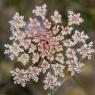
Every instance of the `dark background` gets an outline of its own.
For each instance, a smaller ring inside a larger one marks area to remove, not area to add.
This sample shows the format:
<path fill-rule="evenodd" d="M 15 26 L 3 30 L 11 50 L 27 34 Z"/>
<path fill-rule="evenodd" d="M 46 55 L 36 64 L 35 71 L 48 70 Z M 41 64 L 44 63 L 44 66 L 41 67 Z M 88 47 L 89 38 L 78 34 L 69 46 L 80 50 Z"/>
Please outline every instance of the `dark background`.
<path fill-rule="evenodd" d="M 62 14 L 64 23 L 64 25 L 67 19 L 67 12 L 69 9 L 75 11 L 80 12 L 85 20 L 81 26 L 81 29 L 85 30 L 85 34 L 86 33 L 90 36 L 90 40 L 93 40 L 94 42 L 94 48 L 95 46 L 95 0 L 0 0 L 0 95 L 45 95 L 50 91 L 44 91 L 44 89 L 42 87 L 41 82 L 36 83 L 38 84 L 31 82 L 29 82 L 25 88 L 22 88 L 22 87 L 18 85 L 14 85 L 12 79 L 10 72 L 10 70 L 14 69 L 14 63 L 16 63 L 11 61 L 7 58 L 9 57 L 3 54 L 4 50 L 4 44 L 9 41 L 8 39 L 11 34 L 8 22 L 16 11 L 17 11 L 22 15 L 24 15 L 26 20 L 32 15 L 32 9 L 36 6 L 34 5 L 39 5 L 45 3 L 48 5 L 48 11 L 49 9 L 48 15 L 49 15 L 56 9 Z M 63 86 L 58 89 L 54 95 L 95 95 L 95 54 L 94 54 L 91 61 L 89 61 L 85 60 L 85 66 L 80 74 L 79 74 L 72 78 L 70 77 L 69 76 L 65 82 L 64 82 Z"/>

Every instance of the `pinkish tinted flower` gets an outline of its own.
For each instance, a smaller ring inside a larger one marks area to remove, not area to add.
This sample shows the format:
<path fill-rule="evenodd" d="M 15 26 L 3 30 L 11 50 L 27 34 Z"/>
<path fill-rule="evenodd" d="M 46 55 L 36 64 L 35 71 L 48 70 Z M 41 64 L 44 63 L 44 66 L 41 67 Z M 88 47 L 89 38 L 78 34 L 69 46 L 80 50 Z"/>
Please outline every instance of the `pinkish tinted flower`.
<path fill-rule="evenodd" d="M 73 29 L 74 28 L 68 26 L 66 27 L 60 27 L 62 28 L 62 32 L 61 30 L 62 35 L 71 34 L 71 33 Z"/>
<path fill-rule="evenodd" d="M 33 79 L 36 83 L 38 81 L 38 77 L 41 71 L 41 69 L 36 67 L 31 67 L 33 66 L 29 67 L 29 71 L 28 75 L 29 79 Z"/>
<path fill-rule="evenodd" d="M 15 71 L 11 71 L 13 78 L 15 84 L 21 84 L 21 86 L 25 87 L 27 81 L 29 81 L 28 75 L 28 71 L 23 69 L 19 70 L 21 69 L 16 68 Z"/>
<path fill-rule="evenodd" d="M 46 29 L 50 29 L 51 25 L 51 21 L 50 23 L 48 20 L 47 18 L 43 23 L 43 24 Z"/>
<path fill-rule="evenodd" d="M 11 26 L 10 29 L 12 32 L 12 34 L 10 38 L 11 42 L 11 44 L 5 44 L 5 47 L 6 49 L 4 53 L 8 55 L 11 60 L 15 59 L 14 58 L 25 66 L 26 65 L 27 70 L 21 69 L 17 69 L 11 72 L 14 80 L 14 83 L 21 84 L 23 87 L 27 84 L 25 83 L 31 79 L 36 82 L 38 82 L 40 73 L 46 75 L 44 81 L 43 80 L 44 85 L 44 89 L 51 89 L 51 90 L 62 85 L 63 77 L 66 78 L 65 73 L 64 71 L 72 73 L 71 74 L 71 76 L 75 74 L 76 73 L 80 73 L 81 69 L 84 65 L 81 61 L 86 58 L 91 59 L 91 56 L 95 51 L 92 47 L 93 47 L 93 42 L 87 43 L 87 40 L 90 38 L 82 30 L 82 32 L 75 29 L 74 25 L 80 25 L 83 21 L 82 16 L 81 18 L 80 13 L 74 13 L 73 11 L 69 11 L 68 14 L 68 25 L 64 27 L 62 21 L 62 17 L 57 10 L 55 10 L 53 15 L 51 15 L 51 19 L 48 19 L 46 15 L 47 11 L 47 5 L 45 4 L 41 6 L 36 6 L 36 8 L 31 12 L 33 13 L 35 17 L 33 18 L 31 17 L 28 22 L 25 22 L 24 20 L 24 16 L 20 16 L 19 13 L 16 12 L 11 21 L 9 22 Z"/>
<path fill-rule="evenodd" d="M 56 24 L 59 23 L 63 22 L 61 20 L 61 16 L 57 10 L 55 10 L 54 13 L 55 14 L 51 16 L 52 21 Z"/>
<path fill-rule="evenodd" d="M 83 20 L 81 16 L 80 18 L 80 13 L 75 13 L 72 11 L 68 11 L 68 25 L 76 24 L 77 25 L 81 25 L 79 24 L 83 22 Z"/>
<path fill-rule="evenodd" d="M 50 68 L 50 65 L 48 61 L 44 60 L 43 60 L 41 64 L 41 67 L 44 74 L 46 71 L 47 70 Z"/>
<path fill-rule="evenodd" d="M 44 85 L 44 89 L 54 89 L 56 87 L 62 86 L 61 85 L 60 81 L 58 81 L 58 78 L 53 75 L 52 76 L 49 72 L 47 75 L 48 76 L 46 76 L 44 81 L 42 82 L 46 85 Z"/>

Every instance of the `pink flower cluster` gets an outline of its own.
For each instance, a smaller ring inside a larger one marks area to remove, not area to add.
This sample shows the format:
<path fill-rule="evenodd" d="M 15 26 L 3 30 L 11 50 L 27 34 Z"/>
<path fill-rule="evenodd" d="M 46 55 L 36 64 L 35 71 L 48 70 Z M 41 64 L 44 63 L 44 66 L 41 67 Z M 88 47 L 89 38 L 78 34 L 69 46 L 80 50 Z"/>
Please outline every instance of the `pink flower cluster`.
<path fill-rule="evenodd" d="M 36 82 L 38 82 L 39 78 L 39 76 L 42 72 L 45 76 L 46 75 L 43 81 L 44 87 L 44 89 L 53 89 L 62 85 L 62 82 L 66 76 L 65 71 L 65 70 L 72 76 L 76 74 L 76 73 L 80 73 L 81 69 L 84 65 L 82 62 L 82 59 L 89 58 L 87 59 L 91 59 L 91 56 L 95 51 L 92 47 L 93 47 L 93 42 L 87 43 L 87 40 L 90 38 L 85 33 L 84 31 L 80 32 L 79 30 L 74 29 L 74 26 L 72 25 L 80 25 L 83 21 L 83 20 L 79 13 L 74 13 L 73 11 L 69 11 L 68 14 L 68 22 L 67 26 L 63 26 L 62 23 L 62 17 L 56 9 L 54 12 L 51 16 L 51 18 L 50 20 L 46 18 L 47 9 L 47 5 L 45 4 L 41 6 L 36 6 L 36 8 L 31 12 L 36 16 L 32 18 L 29 18 L 29 21 L 25 22 L 23 16 L 20 16 L 18 12 L 14 15 L 11 21 L 9 22 L 11 27 L 12 35 L 9 39 L 13 42 L 10 44 L 5 44 L 5 47 L 6 49 L 4 53 L 9 55 L 9 58 L 12 60 L 16 59 L 19 62 L 23 65 L 27 65 L 28 68 L 26 69 L 21 69 L 17 68 L 13 71 L 12 72 L 14 83 L 20 84 L 24 87 L 29 80 L 31 79 Z"/>

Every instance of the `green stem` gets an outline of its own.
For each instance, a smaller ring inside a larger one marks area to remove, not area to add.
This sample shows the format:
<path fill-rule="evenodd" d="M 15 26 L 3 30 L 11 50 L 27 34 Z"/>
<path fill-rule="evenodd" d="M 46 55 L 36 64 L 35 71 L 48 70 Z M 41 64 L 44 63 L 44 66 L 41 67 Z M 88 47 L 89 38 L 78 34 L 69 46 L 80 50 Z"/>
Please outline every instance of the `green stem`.
<path fill-rule="evenodd" d="M 49 91 L 51 92 L 47 95 L 53 95 L 54 93 L 54 91 L 52 90 Z"/>
<path fill-rule="evenodd" d="M 50 95 L 54 95 L 53 94 L 51 89 Z"/>

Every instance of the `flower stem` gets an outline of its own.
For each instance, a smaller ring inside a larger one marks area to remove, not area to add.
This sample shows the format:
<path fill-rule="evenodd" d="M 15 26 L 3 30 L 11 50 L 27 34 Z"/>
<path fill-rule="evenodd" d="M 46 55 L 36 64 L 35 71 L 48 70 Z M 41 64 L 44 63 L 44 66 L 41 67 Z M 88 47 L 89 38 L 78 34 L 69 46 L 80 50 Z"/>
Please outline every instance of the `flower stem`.
<path fill-rule="evenodd" d="M 50 93 L 47 95 L 53 95 L 53 90 L 50 90 Z"/>
<path fill-rule="evenodd" d="M 53 91 L 51 89 L 50 95 L 53 95 Z"/>

